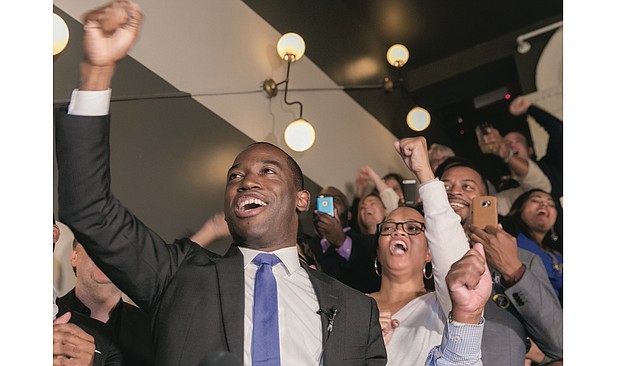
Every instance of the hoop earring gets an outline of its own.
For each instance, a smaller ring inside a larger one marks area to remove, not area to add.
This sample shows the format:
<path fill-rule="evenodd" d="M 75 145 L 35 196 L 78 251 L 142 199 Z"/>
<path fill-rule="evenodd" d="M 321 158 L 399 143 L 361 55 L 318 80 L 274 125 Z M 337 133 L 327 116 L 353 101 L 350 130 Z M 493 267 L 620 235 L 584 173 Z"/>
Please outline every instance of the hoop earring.
<path fill-rule="evenodd" d="M 374 263 L 374 267 L 376 275 L 380 277 L 382 276 L 382 270 L 379 270 L 380 266 L 380 262 L 378 262 L 378 257 L 375 257 Z"/>
<path fill-rule="evenodd" d="M 424 267 L 423 270 L 423 275 L 424 279 L 429 280 L 433 277 L 432 268 L 432 264 L 431 266 L 430 275 L 427 276 L 427 265 L 431 263 L 430 262 L 426 262 Z"/>
<path fill-rule="evenodd" d="M 552 227 L 550 231 L 550 237 L 552 241 L 556 242 L 559 238 L 555 231 L 553 227 Z"/>

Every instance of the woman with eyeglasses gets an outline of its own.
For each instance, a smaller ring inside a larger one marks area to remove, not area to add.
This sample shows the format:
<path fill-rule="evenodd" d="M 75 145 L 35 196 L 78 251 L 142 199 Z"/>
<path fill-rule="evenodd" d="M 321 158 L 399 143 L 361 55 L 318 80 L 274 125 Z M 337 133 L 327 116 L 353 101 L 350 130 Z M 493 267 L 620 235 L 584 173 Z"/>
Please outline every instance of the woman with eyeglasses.
<path fill-rule="evenodd" d="M 426 141 L 423 137 L 402 139 L 394 145 L 410 170 L 415 173 L 421 183 L 419 189 L 423 204 L 424 216 L 412 207 L 400 207 L 391 212 L 377 227 L 377 251 L 376 272 L 381 278 L 381 286 L 379 291 L 368 295 L 376 300 L 380 313 L 380 317 L 388 358 L 388 365 L 424 365 L 428 352 L 432 347 L 440 344 L 443 330 L 449 316 L 452 306 L 445 278 L 452 264 L 461 258 L 469 249 L 469 243 L 460 224 L 460 218 L 450 206 L 443 183 L 436 178 L 430 166 Z M 424 278 L 434 277 L 435 291 L 427 292 L 424 285 Z M 426 262 L 432 262 L 432 271 L 427 271 Z"/>

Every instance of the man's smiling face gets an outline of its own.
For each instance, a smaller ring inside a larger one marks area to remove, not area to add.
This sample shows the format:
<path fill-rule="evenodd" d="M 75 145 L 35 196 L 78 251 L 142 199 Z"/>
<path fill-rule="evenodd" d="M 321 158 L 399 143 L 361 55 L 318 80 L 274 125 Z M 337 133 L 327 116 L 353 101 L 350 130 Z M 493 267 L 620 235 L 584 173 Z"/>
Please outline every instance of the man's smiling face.
<path fill-rule="evenodd" d="M 477 196 L 486 195 L 486 187 L 480 175 L 474 170 L 470 168 L 461 166 L 447 169 L 442 175 L 441 179 L 444 183 L 448 196 L 449 201 L 451 206 L 454 210 L 461 218 L 461 223 L 465 222 L 470 213 L 470 207 L 472 199 Z"/>
<path fill-rule="evenodd" d="M 298 221 L 298 213 L 308 209 L 309 193 L 296 185 L 296 178 L 289 164 L 289 157 L 281 150 L 274 146 L 267 144 L 254 144 L 239 154 L 228 173 L 225 197 L 225 214 L 229 229 L 235 242 L 239 245 L 255 249 L 270 251 L 295 245 Z"/>

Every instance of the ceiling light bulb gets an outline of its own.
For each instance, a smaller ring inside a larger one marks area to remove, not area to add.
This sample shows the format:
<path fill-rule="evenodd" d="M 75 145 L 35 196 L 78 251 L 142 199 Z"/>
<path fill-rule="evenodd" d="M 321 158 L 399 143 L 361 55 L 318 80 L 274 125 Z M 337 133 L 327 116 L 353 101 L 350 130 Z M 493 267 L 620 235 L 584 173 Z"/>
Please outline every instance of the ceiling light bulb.
<path fill-rule="evenodd" d="M 414 130 L 419 132 L 424 130 L 430 125 L 431 119 L 430 113 L 425 109 L 421 107 L 417 106 L 411 109 L 407 115 L 407 123 L 410 129 Z"/>
<path fill-rule="evenodd" d="M 288 147 L 295 151 L 300 152 L 308 150 L 313 144 L 315 140 L 315 131 L 312 125 L 306 120 L 300 118 L 290 123 L 285 130 L 284 137 L 286 143 Z"/>
<path fill-rule="evenodd" d="M 277 44 L 277 52 L 281 58 L 288 62 L 294 62 L 300 59 L 304 55 L 305 51 L 305 43 L 302 37 L 295 33 L 285 33 L 279 40 Z"/>
<path fill-rule="evenodd" d="M 394 44 L 388 49 L 386 57 L 388 62 L 393 66 L 399 68 L 405 65 L 409 58 L 409 52 L 407 48 L 401 44 Z"/>
<path fill-rule="evenodd" d="M 68 43 L 69 37 L 69 32 L 68 27 L 64 20 L 59 16 L 53 12 L 53 54 L 54 56 L 62 52 Z"/>

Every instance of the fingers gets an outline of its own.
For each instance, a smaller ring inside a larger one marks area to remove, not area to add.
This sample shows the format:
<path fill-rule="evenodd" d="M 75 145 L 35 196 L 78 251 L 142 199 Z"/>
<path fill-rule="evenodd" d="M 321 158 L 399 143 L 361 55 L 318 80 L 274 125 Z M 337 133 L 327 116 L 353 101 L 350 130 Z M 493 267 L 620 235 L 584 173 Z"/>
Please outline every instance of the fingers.
<path fill-rule="evenodd" d="M 482 257 L 485 261 L 486 259 L 486 257 L 483 245 L 482 244 L 478 242 L 473 245 L 472 249 L 477 251 Z"/>
<path fill-rule="evenodd" d="M 122 29 L 128 30 L 133 33 L 137 34 L 138 30 L 143 18 L 143 15 L 138 5 L 134 2 L 123 0 L 117 0 L 107 5 L 87 13 L 84 19 L 84 28 L 88 31 L 96 31 L 107 37 L 115 34 L 117 30 Z"/>
<path fill-rule="evenodd" d="M 393 144 L 397 153 L 400 155 L 402 155 L 401 152 L 401 148 L 400 141 L 395 141 Z"/>
<path fill-rule="evenodd" d="M 340 220 L 339 220 L 336 207 L 334 210 L 334 217 L 326 213 L 314 210 L 316 215 L 314 221 L 318 228 L 325 230 L 329 229 L 335 225 L 340 224 Z"/>
<path fill-rule="evenodd" d="M 464 287 L 468 289 L 474 289 L 478 284 L 481 277 L 486 271 L 486 259 L 482 245 L 481 243 L 476 243 L 462 258 L 453 264 L 446 277 L 446 281 L 450 290 L 455 290 Z"/>
<path fill-rule="evenodd" d="M 95 345 L 94 338 L 76 325 L 71 323 L 64 324 L 58 324 L 53 326 L 53 357 L 61 362 L 63 357 L 73 359 L 88 360 L 93 358 L 95 350 Z"/>
<path fill-rule="evenodd" d="M 66 312 L 66 313 L 54 320 L 53 324 L 63 324 L 68 323 L 71 317 L 71 313 L 70 312 Z"/>
<path fill-rule="evenodd" d="M 379 315 L 379 319 L 381 326 L 381 328 L 384 333 L 388 333 L 392 331 L 399 326 L 400 322 L 396 319 L 392 319 L 392 315 L 391 312 L 387 311 L 381 311 Z"/>
<path fill-rule="evenodd" d="M 396 329 L 400 324 L 399 320 L 395 319 L 392 319 L 391 324 L 392 329 Z"/>

